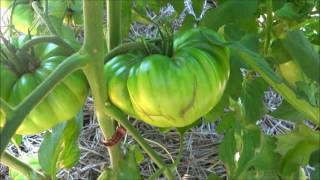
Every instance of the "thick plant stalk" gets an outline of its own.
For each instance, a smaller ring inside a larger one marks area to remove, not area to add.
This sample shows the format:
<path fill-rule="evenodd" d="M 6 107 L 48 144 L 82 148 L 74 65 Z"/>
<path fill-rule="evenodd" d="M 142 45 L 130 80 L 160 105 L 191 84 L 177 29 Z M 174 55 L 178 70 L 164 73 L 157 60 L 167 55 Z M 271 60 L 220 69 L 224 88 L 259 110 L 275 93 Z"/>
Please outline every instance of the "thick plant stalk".
<path fill-rule="evenodd" d="M 2 156 L 1 154 L 1 163 L 2 163 L 7 166 L 18 171 L 29 179 L 33 179 L 42 180 L 49 179 L 49 178 L 34 169 L 29 165 L 25 163 L 13 156 L 7 152 L 4 152 Z"/>
<path fill-rule="evenodd" d="M 8 117 L 5 126 L 1 129 L 0 134 L 0 154 L 2 154 L 6 147 L 9 141 L 16 131 L 24 119 L 38 103 L 48 95 L 50 91 L 54 89 L 54 87 L 68 75 L 84 66 L 87 61 L 85 61 L 84 57 L 76 53 L 72 56 L 69 57 L 54 70 L 34 91 L 17 106 L 18 107 L 13 108 L 12 116 Z M 6 104 L 1 103 L 1 107 Z"/>
<path fill-rule="evenodd" d="M 97 118 L 98 120 L 104 136 L 107 139 L 111 138 L 115 131 L 114 125 L 112 120 L 104 113 L 104 106 L 107 99 L 106 88 L 106 81 L 104 77 L 103 71 L 104 61 L 104 51 L 103 18 L 103 1 L 93 1 L 83 0 L 84 10 L 84 31 L 85 37 L 83 46 L 81 52 L 87 54 L 90 58 L 90 63 L 84 69 L 85 74 L 88 79 L 95 105 Z M 117 144 L 111 147 L 108 147 L 111 163 L 112 169 L 117 169 L 121 158 L 121 151 L 120 146 L 121 145 Z"/>

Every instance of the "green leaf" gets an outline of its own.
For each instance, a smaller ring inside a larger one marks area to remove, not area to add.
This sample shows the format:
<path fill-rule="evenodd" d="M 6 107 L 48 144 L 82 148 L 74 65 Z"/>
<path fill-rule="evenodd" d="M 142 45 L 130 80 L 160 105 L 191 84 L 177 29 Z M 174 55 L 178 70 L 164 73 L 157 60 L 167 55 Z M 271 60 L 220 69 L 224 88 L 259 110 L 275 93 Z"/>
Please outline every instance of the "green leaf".
<path fill-rule="evenodd" d="M 180 26 L 179 31 L 183 31 L 193 28 L 195 23 L 195 19 L 192 15 L 188 14 L 187 14 L 183 22 L 182 23 L 181 28 Z"/>
<path fill-rule="evenodd" d="M 319 109 L 312 106 L 306 101 L 298 98 L 293 90 L 283 83 L 282 79 L 275 73 L 273 71 L 270 67 L 269 65 L 261 55 L 250 50 L 238 42 L 234 42 L 229 45 L 230 48 L 242 58 L 242 60 L 254 70 L 260 74 L 263 79 L 267 82 L 278 92 L 294 107 L 305 114 L 310 120 L 316 124 L 319 124 Z"/>
<path fill-rule="evenodd" d="M 170 3 L 174 8 L 177 13 L 179 14 L 185 9 L 185 5 L 183 0 L 171 0 Z"/>
<path fill-rule="evenodd" d="M 230 76 L 226 87 L 225 94 L 229 94 L 232 98 L 237 99 L 240 95 L 242 91 L 242 87 L 243 77 L 240 68 L 244 66 L 242 61 L 241 60 L 235 53 L 231 52 L 230 63 Z"/>
<path fill-rule="evenodd" d="M 282 18 L 287 18 L 291 20 L 293 20 L 299 18 L 299 13 L 298 13 L 296 8 L 294 4 L 295 3 L 287 2 L 289 3 L 285 3 L 282 8 L 277 10 L 276 12 L 275 10 L 275 15 Z"/>
<path fill-rule="evenodd" d="M 150 8 L 157 14 L 159 14 L 160 9 L 165 6 L 169 3 L 169 0 L 134 0 L 136 6 L 140 9 L 144 9 L 146 7 Z"/>
<path fill-rule="evenodd" d="M 209 174 L 207 178 L 207 180 L 221 180 L 221 179 L 218 175 L 213 172 Z"/>
<path fill-rule="evenodd" d="M 129 29 L 130 31 L 131 21 L 131 8 L 132 0 L 121 0 L 121 31 L 121 39 L 122 41 L 128 37 Z"/>
<path fill-rule="evenodd" d="M 138 145 L 131 145 L 129 148 L 129 150 L 134 152 L 136 162 L 139 164 L 142 163 L 143 159 L 144 161 L 144 155 L 143 157 L 142 151 L 139 147 Z"/>
<path fill-rule="evenodd" d="M 140 180 L 142 179 L 140 175 L 140 170 L 137 161 L 135 153 L 136 149 L 134 148 L 129 148 L 129 150 L 125 156 L 124 159 L 119 162 L 119 168 L 113 170 L 108 168 L 105 169 L 101 174 L 98 179 L 99 180 L 127 180 L 129 176 L 130 178 L 128 179 Z"/>
<path fill-rule="evenodd" d="M 271 55 L 274 60 L 273 63 L 276 64 L 281 64 L 291 60 L 292 58 L 289 54 L 287 50 L 285 48 L 281 40 L 277 39 L 278 40 L 273 41 L 271 46 L 272 52 L 271 50 Z"/>
<path fill-rule="evenodd" d="M 298 111 L 294 108 L 286 101 L 284 100 L 280 106 L 274 111 L 271 113 L 269 114 L 272 116 L 279 119 L 288 120 L 296 122 L 300 122 L 305 119 L 308 119 L 302 113 Z"/>
<path fill-rule="evenodd" d="M 320 57 L 313 47 L 313 46 L 303 34 L 302 32 L 298 31 L 292 31 L 288 32 L 284 39 L 282 39 L 283 44 L 286 49 L 291 56 L 298 64 L 306 75 L 311 79 L 320 82 L 320 75 L 319 77 L 320 69 Z"/>
<path fill-rule="evenodd" d="M 313 82 L 300 81 L 296 83 L 296 86 L 297 96 L 301 98 L 305 99 L 312 105 L 316 107 L 319 107 L 320 105 L 320 86 L 318 83 L 314 82 Z"/>
<path fill-rule="evenodd" d="M 233 174 L 235 169 L 235 164 L 234 157 L 236 153 L 236 144 L 234 135 L 234 131 L 231 129 L 225 133 L 223 140 L 219 147 L 219 159 L 221 159 L 225 164 L 228 171 L 227 170 L 228 176 L 229 176 Z"/>
<path fill-rule="evenodd" d="M 311 154 L 316 150 L 320 148 L 318 144 L 320 141 L 320 134 L 307 127 L 304 125 L 299 125 L 294 131 L 288 134 L 277 137 L 278 141 L 277 140 L 277 145 L 276 152 L 280 153 L 283 157 L 281 160 L 281 171 L 282 175 L 286 177 L 290 177 L 293 173 L 298 172 L 300 167 L 306 165 L 309 161 Z"/>
<path fill-rule="evenodd" d="M 37 156 L 29 155 L 27 156 L 21 156 L 23 157 L 19 158 L 28 164 L 34 169 L 37 170 L 41 170 L 41 168 L 39 164 L 38 158 Z M 13 169 L 9 168 L 9 176 L 11 180 L 27 180 L 29 179 L 20 173 L 20 172 Z M 32 177 L 31 175 L 32 179 L 34 179 L 37 177 Z"/>
<path fill-rule="evenodd" d="M 268 87 L 265 81 L 260 77 L 259 78 L 251 79 L 245 79 L 242 86 L 242 91 L 240 99 L 241 99 L 241 104 L 243 105 L 245 117 L 245 121 L 248 123 L 255 124 L 257 120 L 258 120 L 265 114 L 266 110 L 263 101 L 264 92 L 267 88 Z"/>
<path fill-rule="evenodd" d="M 255 151 L 257 152 L 255 157 L 251 164 L 255 169 L 257 173 L 256 174 L 259 180 L 260 179 L 279 179 L 277 176 L 280 164 L 279 162 L 280 156 L 278 153 L 274 152 L 274 150 L 276 147 L 276 140 L 275 138 L 264 135 L 262 135 L 261 144 L 261 146 Z"/>
<path fill-rule="evenodd" d="M 80 154 L 80 150 L 77 142 L 83 122 L 82 113 L 79 113 L 76 118 L 73 119 L 60 124 L 53 129 L 51 134 L 50 132 L 45 133 L 44 139 L 40 147 L 38 157 L 39 155 L 39 162 L 42 168 L 47 174 L 51 175 L 55 175 L 57 170 L 61 168 L 71 168 L 79 160 Z"/>
<path fill-rule="evenodd" d="M 259 130 L 257 126 L 253 126 L 255 127 L 250 127 L 250 129 L 247 128 L 247 130 L 243 132 L 242 138 L 243 144 L 242 142 L 242 147 L 239 160 L 237 164 L 237 169 L 235 175 L 235 177 L 237 177 L 250 166 L 251 160 L 252 162 L 255 156 L 255 152 L 256 148 L 258 148 L 260 144 L 260 128 Z"/>
<path fill-rule="evenodd" d="M 316 169 L 312 172 L 311 173 L 311 179 L 320 179 L 320 160 L 319 162 L 320 158 L 320 149 L 319 149 L 315 151 L 311 154 L 311 155 L 309 163 L 311 166 L 315 168 Z"/>
<path fill-rule="evenodd" d="M 218 133 L 222 133 L 231 129 L 234 127 L 235 121 L 236 121 L 234 112 L 230 111 L 232 112 L 229 112 L 225 114 L 221 117 L 221 123 L 220 121 L 217 127 L 217 131 Z"/>
<path fill-rule="evenodd" d="M 16 134 L 11 138 L 12 143 L 19 146 L 22 142 L 23 138 L 22 139 L 22 135 Z"/>
<path fill-rule="evenodd" d="M 216 106 L 209 112 L 204 116 L 203 117 L 204 122 L 208 123 L 209 122 L 214 122 L 224 113 L 224 109 L 228 106 L 228 99 L 227 95 L 223 95 L 223 96 Z"/>
<path fill-rule="evenodd" d="M 255 14 L 257 10 L 258 5 L 257 0 L 240 0 L 242 1 L 234 0 L 229 0 L 222 3 L 216 8 L 211 9 L 208 11 L 200 22 L 200 25 L 209 27 L 217 31 L 219 27 L 225 24 L 232 23 L 241 24 L 246 24 L 243 28 L 248 28 L 248 22 L 250 23 L 255 22 L 253 17 L 255 17 Z"/>
<path fill-rule="evenodd" d="M 202 0 L 191 0 L 192 7 L 194 12 L 197 18 L 198 17 L 199 17 L 203 9 L 204 1 Z"/>
<path fill-rule="evenodd" d="M 277 83 L 281 83 L 282 81 L 282 80 L 278 75 L 274 73 L 272 69 L 269 65 L 261 55 L 252 51 L 243 45 L 239 43 L 234 43 L 230 46 L 234 52 L 238 54 L 241 58 L 246 60 L 245 62 L 252 68 L 256 70 L 258 69 L 260 70 L 259 74 L 263 73 L 269 78 L 270 78 Z"/>

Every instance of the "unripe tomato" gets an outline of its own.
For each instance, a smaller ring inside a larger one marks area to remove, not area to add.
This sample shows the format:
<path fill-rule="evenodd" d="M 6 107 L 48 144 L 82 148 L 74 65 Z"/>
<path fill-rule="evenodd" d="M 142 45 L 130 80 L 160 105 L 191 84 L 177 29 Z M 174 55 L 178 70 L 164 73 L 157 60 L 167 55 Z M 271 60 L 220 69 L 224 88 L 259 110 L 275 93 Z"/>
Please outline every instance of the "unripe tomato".
<path fill-rule="evenodd" d="M 295 86 L 296 82 L 304 80 L 303 79 L 303 75 L 301 70 L 299 66 L 292 60 L 278 65 L 278 71 L 281 76 L 292 86 Z"/>
<path fill-rule="evenodd" d="M 174 41 L 174 55 L 170 57 L 160 54 L 154 54 L 143 57 L 129 53 L 115 57 L 105 65 L 105 75 L 107 79 L 107 89 L 111 102 L 123 111 L 154 126 L 161 127 L 183 127 L 191 124 L 208 112 L 216 105 L 222 96 L 229 76 L 229 52 L 227 48 L 216 44 L 214 40 L 224 41 L 216 33 L 208 29 L 202 28 L 197 28 L 178 34 Z"/>
<path fill-rule="evenodd" d="M 75 71 L 64 79 L 30 112 L 16 131 L 17 134 L 35 134 L 52 128 L 59 123 L 72 118 L 79 112 L 85 101 L 88 93 L 88 85 L 85 77 L 83 73 L 79 71 Z M 51 44 L 47 44 L 35 47 L 35 55 L 39 56 L 34 58 L 40 59 L 40 65 L 32 71 L 25 72 L 21 74 L 17 74 L 10 69 L 7 65 L 1 64 L 1 71 L 0 75 L 1 83 L 1 90 L 0 97 L 9 103 L 13 107 L 20 103 L 42 82 L 55 70 L 57 66 L 63 62 L 66 57 L 56 55 L 62 52 L 57 51 L 57 47 Z M 0 111 L 0 126 L 4 126 L 4 113 Z M 22 40 L 17 42 L 23 42 Z"/>

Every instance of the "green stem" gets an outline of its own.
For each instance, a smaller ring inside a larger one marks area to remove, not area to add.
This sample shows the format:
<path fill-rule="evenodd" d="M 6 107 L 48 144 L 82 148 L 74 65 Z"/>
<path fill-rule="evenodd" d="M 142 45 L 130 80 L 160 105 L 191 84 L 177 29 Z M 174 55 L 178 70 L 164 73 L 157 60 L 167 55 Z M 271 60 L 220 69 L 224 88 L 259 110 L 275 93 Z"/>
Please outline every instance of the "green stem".
<path fill-rule="evenodd" d="M 260 55 L 249 50 L 240 44 L 239 43 L 235 43 L 230 46 L 230 47 L 236 51 L 244 61 L 246 63 L 253 69 L 259 73 L 266 82 L 272 86 L 274 90 L 275 90 L 283 96 L 285 100 L 295 108 L 300 111 L 304 113 L 312 122 L 319 126 L 320 124 L 320 109 L 315 107 L 314 107 L 304 100 L 298 98 L 293 90 L 289 88 L 286 84 L 282 82 L 278 82 L 273 78 L 270 76 L 277 77 L 273 72 L 270 67 L 265 67 L 269 64 L 264 64 L 265 60 Z"/>
<path fill-rule="evenodd" d="M 273 0 L 266 0 L 267 19 L 266 20 L 266 38 L 264 46 L 264 51 L 266 56 L 267 55 L 269 54 L 269 50 L 271 38 L 272 27 L 273 21 L 272 10 L 273 12 L 272 1 Z"/>
<path fill-rule="evenodd" d="M 174 167 L 176 168 L 180 163 L 183 156 L 183 152 L 184 144 L 183 145 L 184 139 L 184 134 L 179 134 L 179 148 L 178 155 L 175 161 L 174 162 L 173 167 Z"/>
<path fill-rule="evenodd" d="M 144 44 L 141 42 L 128 42 L 130 43 L 125 43 L 118 46 L 113 49 L 105 56 L 104 60 L 105 64 L 107 62 L 114 57 L 128 52 L 129 51 L 139 50 L 144 49 Z M 150 40 L 145 43 L 161 42 L 161 39 L 153 39 L 155 40 Z M 156 49 L 156 47 L 154 47 L 150 44 L 146 44 L 152 47 L 154 49 Z"/>
<path fill-rule="evenodd" d="M 4 112 L 6 116 L 11 116 L 14 111 L 13 107 L 12 107 L 5 101 L 1 98 L 0 99 L 0 110 L 1 108 Z"/>
<path fill-rule="evenodd" d="M 44 13 L 40 7 L 40 6 L 39 2 L 35 1 L 33 1 L 32 4 L 32 6 L 37 15 L 38 15 L 45 24 L 47 27 L 50 33 L 54 35 L 57 35 L 57 32 L 51 23 L 51 22 L 48 16 L 47 17 L 45 13 Z"/>
<path fill-rule="evenodd" d="M 40 179 L 38 180 L 46 179 L 50 179 L 41 173 L 35 170 L 29 165 L 23 162 L 12 155 L 5 151 L 1 156 L 1 163 L 11 168 L 16 170 L 21 173 L 29 179 Z"/>
<path fill-rule="evenodd" d="M 127 119 L 127 116 L 124 114 L 118 109 L 110 104 L 108 104 L 105 109 L 106 114 L 114 118 L 124 127 L 125 127 L 128 132 L 139 144 L 150 157 L 157 165 L 159 168 L 160 169 L 164 168 L 164 173 L 167 179 L 169 180 L 174 179 L 174 178 L 171 171 L 164 162 L 158 154 L 154 151 L 140 134 L 131 124 Z"/>
<path fill-rule="evenodd" d="M 106 0 L 107 10 L 107 42 L 108 52 L 110 51 L 121 43 L 121 19 L 121 5 L 122 1 L 120 0 Z"/>
<path fill-rule="evenodd" d="M 9 58 L 7 59 L 10 64 L 11 65 L 12 65 L 19 74 L 26 71 L 27 69 L 27 65 L 26 67 L 25 62 L 20 59 L 16 54 L 16 49 L 4 36 L 0 31 L 0 38 L 2 41 L 4 46 L 2 48 L 1 46 L 1 51 L 3 51 L 6 55 Z"/>
<path fill-rule="evenodd" d="M 48 77 L 17 106 L 12 114 L 13 115 L 6 120 L 5 126 L 1 129 L 0 134 L 0 154 L 3 152 L 11 138 L 24 119 L 39 102 L 46 97 L 53 88 L 68 75 L 86 65 L 87 61 L 83 56 L 76 53 L 63 61 Z"/>
<path fill-rule="evenodd" d="M 70 54 L 72 54 L 76 52 L 76 50 L 63 40 L 60 37 L 56 36 L 40 36 L 42 37 L 37 37 L 32 39 L 28 41 L 24 44 L 23 45 L 20 49 L 20 51 L 26 51 L 30 48 L 38 44 L 43 43 L 49 43 L 47 42 L 53 43 L 64 48 L 64 50 L 68 52 Z"/>
<path fill-rule="evenodd" d="M 85 52 L 90 56 L 91 60 L 89 65 L 83 69 L 86 76 L 88 80 L 90 86 L 96 109 L 96 113 L 99 124 L 105 138 L 110 139 L 115 132 L 113 121 L 104 113 L 104 106 L 106 99 L 107 101 L 106 81 L 104 77 L 104 55 L 103 14 L 103 1 L 93 1 L 83 0 L 84 10 L 84 43 L 82 49 Z M 120 146 L 121 145 L 117 144 L 113 146 L 108 148 L 111 161 L 111 165 L 113 169 L 117 170 L 122 157 Z"/>

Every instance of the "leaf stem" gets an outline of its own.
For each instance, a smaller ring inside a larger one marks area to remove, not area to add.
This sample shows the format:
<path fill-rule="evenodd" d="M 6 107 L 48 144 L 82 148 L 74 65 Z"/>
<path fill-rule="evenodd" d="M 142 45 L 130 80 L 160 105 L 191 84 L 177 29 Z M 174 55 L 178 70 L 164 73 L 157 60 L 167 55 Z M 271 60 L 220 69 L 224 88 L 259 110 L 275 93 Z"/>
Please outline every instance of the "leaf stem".
<path fill-rule="evenodd" d="M 106 114 L 114 118 L 124 127 L 125 127 L 130 134 L 139 144 L 150 157 L 157 165 L 160 169 L 164 168 L 164 173 L 167 179 L 170 180 L 174 179 L 174 178 L 171 171 L 160 157 L 150 146 L 140 134 L 131 124 L 127 119 L 126 115 L 125 115 L 118 109 L 110 104 L 108 104 L 105 109 Z"/>
<path fill-rule="evenodd" d="M 54 35 L 57 35 L 57 31 L 56 30 L 51 23 L 50 19 L 49 18 L 46 13 L 41 10 L 40 5 L 38 1 L 33 1 L 32 4 L 32 6 L 37 15 L 38 15 L 45 24 L 47 27 L 50 33 Z"/>
<path fill-rule="evenodd" d="M 271 38 L 272 27 L 273 21 L 273 17 L 272 13 L 273 9 L 272 4 L 272 0 L 266 0 L 266 9 L 267 13 L 266 26 L 266 38 L 264 46 L 264 51 L 265 55 L 268 55 L 269 54 L 269 50 Z"/>
<path fill-rule="evenodd" d="M 121 43 L 121 23 L 121 5 L 122 1 L 120 0 L 106 0 L 107 18 L 107 31 L 106 35 L 107 37 L 107 44 L 108 52 L 110 51 L 114 48 Z"/>
<path fill-rule="evenodd" d="M 33 46 L 34 46 L 41 43 L 49 43 L 47 42 L 53 43 L 59 46 L 62 46 L 66 52 L 67 51 L 70 54 L 72 54 L 76 52 L 76 50 L 63 40 L 60 37 L 56 36 L 42 36 L 40 37 L 36 37 L 28 41 L 24 44 L 22 46 L 20 49 L 20 51 L 26 51 Z"/>
<path fill-rule="evenodd" d="M 45 176 L 45 175 L 34 169 L 29 165 L 22 161 L 5 151 L 1 156 L 1 163 L 2 163 L 10 168 L 17 170 L 29 179 L 38 179 L 40 180 L 49 179 L 49 178 Z"/>
<path fill-rule="evenodd" d="M 289 88 L 286 84 L 282 82 L 278 82 L 273 78 L 270 76 L 278 77 L 272 70 L 265 61 L 263 57 L 256 53 L 250 50 L 238 43 L 233 43 L 230 47 L 236 51 L 244 61 L 246 63 L 253 69 L 259 73 L 265 81 L 269 83 L 275 90 L 283 96 L 285 100 L 295 108 L 300 111 L 304 113 L 307 117 L 309 117 L 312 122 L 319 126 L 320 124 L 320 109 L 315 107 L 314 107 L 304 100 L 298 98 L 293 90 Z"/>
<path fill-rule="evenodd" d="M 0 99 L 0 110 L 1 108 L 4 112 L 6 116 L 8 116 L 12 115 L 13 111 L 14 113 L 14 108 L 12 107 L 5 101 L 1 98 Z"/>

